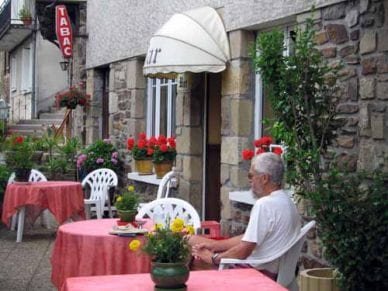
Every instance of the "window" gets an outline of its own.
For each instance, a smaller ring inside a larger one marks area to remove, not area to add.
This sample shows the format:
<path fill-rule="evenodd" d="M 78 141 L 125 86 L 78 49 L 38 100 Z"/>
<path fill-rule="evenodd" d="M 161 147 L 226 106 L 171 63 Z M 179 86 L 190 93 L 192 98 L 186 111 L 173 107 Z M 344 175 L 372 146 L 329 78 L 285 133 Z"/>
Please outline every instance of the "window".
<path fill-rule="evenodd" d="M 16 58 L 15 56 L 11 56 L 10 67 L 10 79 L 11 85 L 10 83 L 10 88 L 12 92 L 17 90 L 16 75 L 17 69 L 17 65 Z"/>
<path fill-rule="evenodd" d="M 175 134 L 175 103 L 177 88 L 177 84 L 176 80 L 166 79 L 154 79 L 148 78 L 147 85 L 147 136 L 155 136 L 164 135 L 169 137 Z"/>
<path fill-rule="evenodd" d="M 255 81 L 255 104 L 254 123 L 255 121 L 254 131 L 255 139 L 262 137 L 264 135 L 269 135 L 269 134 L 263 125 L 263 120 L 268 119 L 274 119 L 274 114 L 270 102 L 265 96 L 262 80 L 260 72 L 256 72 Z M 284 52 L 285 55 L 293 54 L 294 48 L 294 40 L 295 34 L 291 27 L 286 27 L 284 30 L 284 34 L 285 38 L 284 42 L 286 49 Z"/>
<path fill-rule="evenodd" d="M 24 47 L 22 51 L 22 69 L 21 74 L 22 72 L 21 85 L 21 90 L 25 92 L 30 92 L 32 87 L 32 58 L 31 49 L 28 47 Z"/>

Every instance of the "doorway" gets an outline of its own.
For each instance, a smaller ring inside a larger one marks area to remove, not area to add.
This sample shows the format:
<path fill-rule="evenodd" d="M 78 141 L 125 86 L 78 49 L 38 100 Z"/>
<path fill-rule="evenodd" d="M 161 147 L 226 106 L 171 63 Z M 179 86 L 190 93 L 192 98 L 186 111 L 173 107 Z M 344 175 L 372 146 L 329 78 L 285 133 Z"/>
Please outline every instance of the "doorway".
<path fill-rule="evenodd" d="M 220 178 L 220 169 L 221 159 L 220 155 L 221 145 L 221 74 L 207 73 L 207 78 L 205 78 L 207 94 L 206 115 L 206 150 L 205 173 L 205 220 L 213 220 L 220 221 L 220 185 L 221 187 Z"/>

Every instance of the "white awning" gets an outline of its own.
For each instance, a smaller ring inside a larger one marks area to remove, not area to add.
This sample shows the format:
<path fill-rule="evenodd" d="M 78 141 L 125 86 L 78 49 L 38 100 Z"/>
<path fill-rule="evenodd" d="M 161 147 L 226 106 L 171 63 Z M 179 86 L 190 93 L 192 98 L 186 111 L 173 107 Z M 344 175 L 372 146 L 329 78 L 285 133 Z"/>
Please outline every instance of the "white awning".
<path fill-rule="evenodd" d="M 172 73 L 195 72 L 211 72 L 215 73 L 223 71 L 226 67 L 226 63 L 230 58 L 229 45 L 226 32 L 222 21 L 220 17 L 214 9 L 210 7 L 202 7 L 192 10 L 175 14 L 157 31 L 151 39 L 143 70 L 144 74 L 148 76 Z"/>

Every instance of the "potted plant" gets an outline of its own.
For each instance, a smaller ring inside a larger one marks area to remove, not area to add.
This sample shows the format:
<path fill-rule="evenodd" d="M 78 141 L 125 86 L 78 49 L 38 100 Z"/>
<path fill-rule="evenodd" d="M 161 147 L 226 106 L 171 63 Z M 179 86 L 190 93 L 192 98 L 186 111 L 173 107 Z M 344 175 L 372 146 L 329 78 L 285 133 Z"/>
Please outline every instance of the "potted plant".
<path fill-rule="evenodd" d="M 337 271 L 314 272 L 315 280 L 327 282 L 335 277 L 342 282 L 341 287 L 346 290 L 387 290 L 386 246 L 387 236 L 386 226 L 387 222 L 387 186 L 383 176 L 375 173 L 354 173 L 355 169 L 346 164 L 336 165 L 336 157 L 329 154 L 328 149 L 340 125 L 336 120 L 336 95 L 338 67 L 328 65 L 315 45 L 314 40 L 315 34 L 312 21 L 308 19 L 305 30 L 296 31 L 295 53 L 288 56 L 283 55 L 283 32 L 271 32 L 260 36 L 258 42 L 260 53 L 254 60 L 256 66 L 261 72 L 265 88 L 275 114 L 275 120 L 272 124 L 272 135 L 278 140 L 284 141 L 288 147 L 285 156 L 287 163 L 287 182 L 292 185 L 307 209 L 306 216 L 312 216 L 317 221 L 319 237 L 324 245 L 324 257 Z M 302 283 L 302 290 L 314 290 L 309 286 Z M 301 282 L 305 282 L 304 273 L 309 274 L 309 271 L 301 273 Z M 333 157 L 323 165 L 324 158 L 329 156 Z M 336 290 L 335 282 L 332 289 L 318 289 L 321 290 Z M 317 275 L 330 275 L 321 278 Z"/>
<path fill-rule="evenodd" d="M 138 137 L 138 141 L 135 141 L 134 138 L 127 138 L 127 148 L 131 153 L 132 156 L 135 161 L 135 167 L 137 172 L 141 175 L 151 175 L 153 172 L 152 158 L 154 151 L 154 147 L 157 141 L 154 137 L 147 139 L 145 133 L 140 133 Z"/>
<path fill-rule="evenodd" d="M 120 221 L 123 222 L 133 222 L 137 213 L 137 209 L 139 205 L 139 198 L 137 194 L 136 195 L 134 186 L 128 186 L 127 190 L 123 193 L 120 195 L 116 197 L 116 200 L 114 206 L 116 207 L 118 216 L 120 217 Z"/>
<path fill-rule="evenodd" d="M 55 103 L 57 107 L 57 108 L 64 107 L 68 108 L 69 109 L 75 109 L 78 105 L 82 106 L 86 106 L 89 104 L 90 100 L 90 95 L 85 93 L 81 90 L 75 87 L 70 87 L 70 89 L 66 91 L 62 92 L 56 94 L 55 99 Z"/>
<path fill-rule="evenodd" d="M 189 277 L 189 269 L 188 265 L 190 258 L 190 248 L 188 242 L 187 234 L 194 234 L 194 227 L 185 224 L 182 218 L 176 218 L 170 223 L 169 219 L 163 224 L 156 224 L 154 231 L 148 234 L 146 243 L 142 248 L 142 250 L 151 256 L 151 276 L 156 288 L 176 289 L 185 287 L 185 283 Z M 131 250 L 136 251 L 140 246 L 141 244 L 139 240 L 134 240 L 128 245 Z"/>
<path fill-rule="evenodd" d="M 81 179 L 93 170 L 101 168 L 107 168 L 112 170 L 116 172 L 120 168 L 121 162 L 117 150 L 108 138 L 103 140 L 98 140 L 92 144 L 86 147 L 78 157 L 76 163 L 79 174 Z"/>
<path fill-rule="evenodd" d="M 18 15 L 19 13 L 20 20 L 22 20 L 24 25 L 28 26 L 32 24 L 32 18 L 30 10 L 28 9 L 26 5 L 23 5 L 21 9 L 20 8 Z"/>
<path fill-rule="evenodd" d="M 5 140 L 6 149 L 5 153 L 6 157 L 6 163 L 9 169 L 15 172 L 15 181 L 20 182 L 27 182 L 29 178 L 30 173 L 33 166 L 33 157 L 35 149 L 33 143 L 29 138 L 25 138 L 21 136 L 14 135 Z"/>
<path fill-rule="evenodd" d="M 173 163 L 175 159 L 177 154 L 176 149 L 176 142 L 174 137 L 167 138 L 161 134 L 158 138 L 154 147 L 154 150 L 152 158 L 157 179 L 163 178 L 164 175 L 170 171 L 171 171 Z"/>

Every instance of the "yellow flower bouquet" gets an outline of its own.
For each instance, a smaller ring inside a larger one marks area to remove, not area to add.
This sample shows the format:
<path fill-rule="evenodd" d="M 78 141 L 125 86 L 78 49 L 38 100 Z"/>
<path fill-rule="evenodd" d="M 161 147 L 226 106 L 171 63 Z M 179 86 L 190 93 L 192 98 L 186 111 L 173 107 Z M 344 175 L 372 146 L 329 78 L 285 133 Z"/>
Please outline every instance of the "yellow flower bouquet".
<path fill-rule="evenodd" d="M 147 236 L 147 240 L 145 244 L 141 249 L 150 256 L 153 262 L 166 263 L 187 262 L 190 255 L 190 249 L 186 235 L 190 234 L 194 234 L 195 231 L 193 225 L 186 225 L 183 219 L 179 218 L 175 218 L 171 223 L 166 222 L 166 225 L 160 224 L 156 224 L 153 230 Z M 129 244 L 129 250 L 135 251 L 139 249 L 141 245 L 140 241 L 134 239 Z"/>

